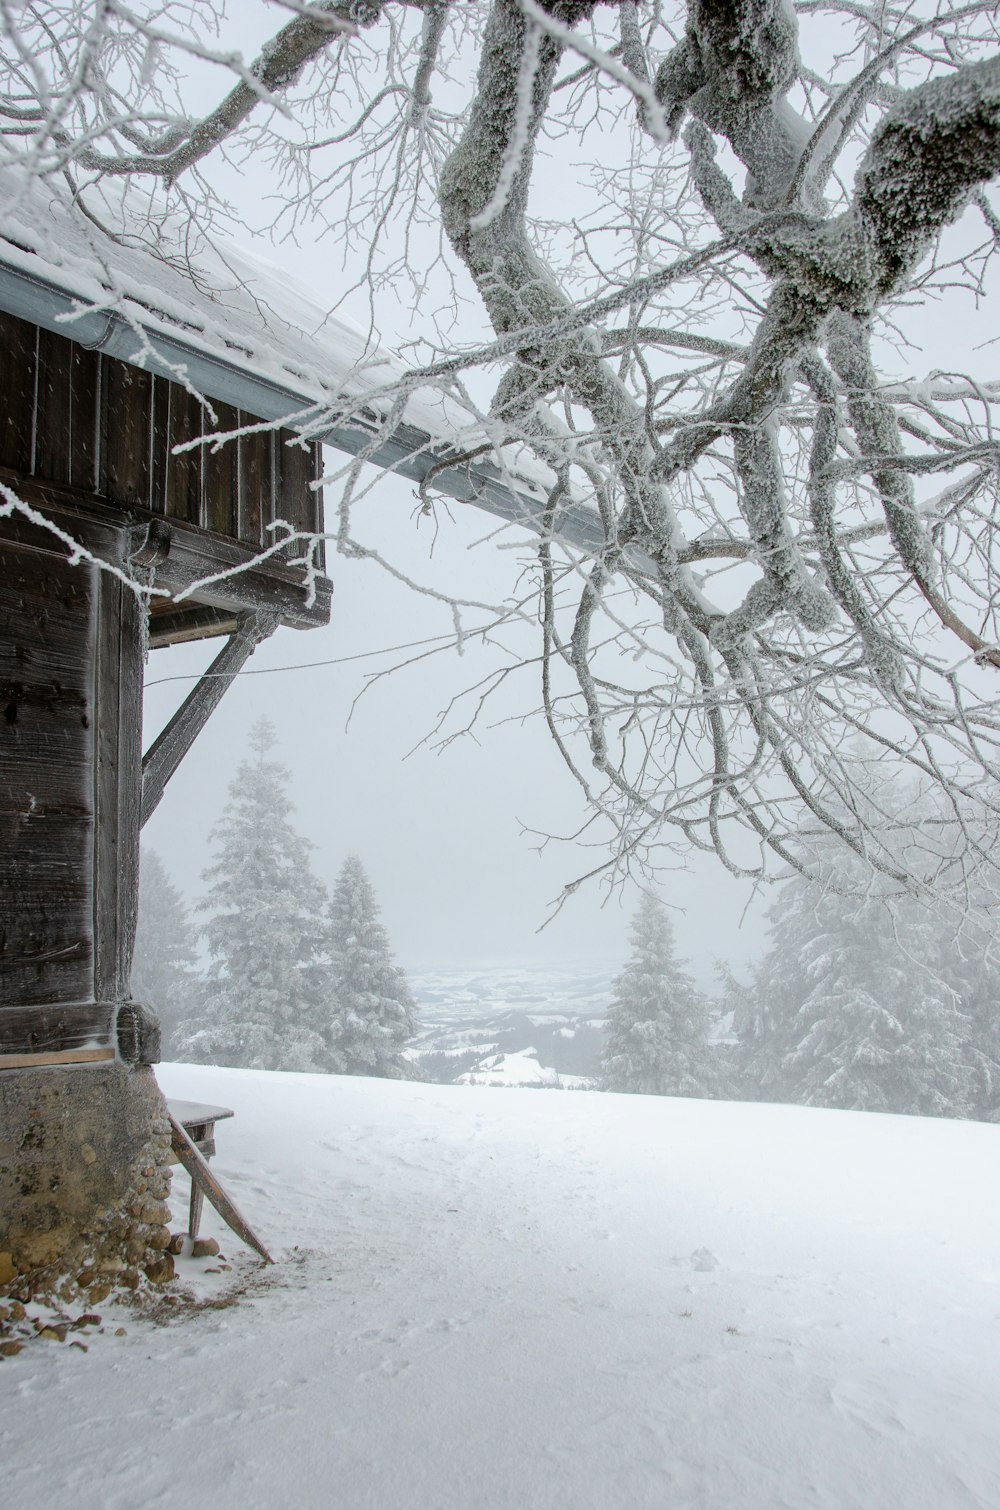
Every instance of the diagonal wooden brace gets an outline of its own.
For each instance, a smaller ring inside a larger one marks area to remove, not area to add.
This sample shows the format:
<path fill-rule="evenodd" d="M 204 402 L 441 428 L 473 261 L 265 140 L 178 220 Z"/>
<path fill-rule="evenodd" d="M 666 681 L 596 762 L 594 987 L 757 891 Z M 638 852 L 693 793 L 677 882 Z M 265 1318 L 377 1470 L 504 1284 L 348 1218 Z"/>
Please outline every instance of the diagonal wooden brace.
<path fill-rule="evenodd" d="M 229 685 L 258 645 L 273 633 L 279 621 L 276 614 L 267 611 L 242 614 L 237 630 L 227 641 L 222 650 L 142 758 L 142 786 L 140 826 L 144 826 L 160 802 L 168 782 L 222 698 Z"/>

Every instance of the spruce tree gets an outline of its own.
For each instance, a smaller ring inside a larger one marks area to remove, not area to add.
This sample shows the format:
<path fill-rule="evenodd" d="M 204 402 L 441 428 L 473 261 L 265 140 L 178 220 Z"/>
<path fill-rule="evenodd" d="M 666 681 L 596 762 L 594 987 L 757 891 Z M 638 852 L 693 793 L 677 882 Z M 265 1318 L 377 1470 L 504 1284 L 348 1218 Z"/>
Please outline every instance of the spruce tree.
<path fill-rule="evenodd" d="M 997 948 L 992 918 L 996 913 L 995 899 L 990 898 L 977 916 L 964 915 L 960 922 L 943 910 L 936 918 L 932 932 L 933 958 L 936 969 L 960 1000 L 964 1035 L 964 1059 L 966 1067 L 965 1097 L 968 1103 L 968 1115 L 978 1120 L 1000 1123 L 1000 1017 L 996 1008 L 1000 998 L 1000 953 Z"/>
<path fill-rule="evenodd" d="M 386 931 L 379 921 L 379 910 L 372 887 L 359 858 L 353 854 L 346 859 L 334 887 L 330 911 L 329 945 L 332 969 L 333 1014 L 329 1034 L 331 1068 L 340 1073 L 410 1079 L 414 1071 L 402 1055 L 403 1048 L 416 1031 L 415 1006 L 403 970 L 394 963 Z"/>
<path fill-rule="evenodd" d="M 770 913 L 771 947 L 757 969 L 753 989 L 758 1009 L 745 1017 L 747 1090 L 765 1099 L 836 1108 L 947 1116 L 969 1115 L 972 1103 L 968 1021 L 957 989 L 948 981 L 934 933 L 939 924 L 925 903 L 891 885 L 873 883 L 858 860 L 828 840 L 808 875 L 796 874 L 786 881 Z"/>
<path fill-rule="evenodd" d="M 179 1025 L 197 1013 L 202 985 L 197 972 L 197 951 L 195 935 L 182 894 L 171 881 L 164 865 L 155 851 L 144 848 L 141 857 L 139 904 L 131 987 L 133 998 L 154 1008 L 160 1020 L 164 1058 L 168 1058 L 177 1051 Z"/>
<path fill-rule="evenodd" d="M 714 1078 L 707 1040 L 708 1016 L 704 999 L 675 956 L 672 926 L 665 910 L 657 898 L 644 893 L 631 928 L 633 956 L 613 984 L 614 993 L 608 1026 L 608 1034 L 602 1057 L 603 1083 L 606 1090 L 697 1097 L 711 1093 Z"/>
<path fill-rule="evenodd" d="M 222 819 L 210 834 L 216 857 L 203 876 L 210 883 L 205 902 L 211 914 L 203 930 L 211 956 L 206 995 L 205 1025 L 190 1035 L 184 1050 L 196 1060 L 260 1069 L 323 1070 L 330 1068 L 324 1031 L 329 991 L 322 957 L 327 893 L 309 865 L 310 842 L 295 831 L 289 817 L 292 805 L 287 794 L 289 771 L 268 755 L 275 743 L 275 729 L 265 717 L 255 724 L 248 739 L 252 755 L 238 767 Z"/>

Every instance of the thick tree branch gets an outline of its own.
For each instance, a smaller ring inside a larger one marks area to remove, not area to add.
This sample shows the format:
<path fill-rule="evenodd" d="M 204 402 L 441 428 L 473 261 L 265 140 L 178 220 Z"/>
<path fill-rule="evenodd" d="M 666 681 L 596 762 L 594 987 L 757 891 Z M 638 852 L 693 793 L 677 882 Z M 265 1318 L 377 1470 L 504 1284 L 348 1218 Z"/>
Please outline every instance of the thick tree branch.
<path fill-rule="evenodd" d="M 897 420 L 891 405 L 879 394 L 876 374 L 870 360 L 866 331 L 860 323 L 841 314 L 832 324 L 827 344 L 831 362 L 847 389 L 847 401 L 852 423 L 864 455 L 870 458 L 871 471 L 884 508 L 891 539 L 907 571 L 943 625 L 972 650 L 978 662 L 1000 668 L 1000 650 L 972 630 L 949 605 L 933 581 L 935 567 L 931 545 L 915 507 L 912 482 L 905 471 L 880 465 L 881 457 L 900 455 L 902 449 Z"/>
<path fill-rule="evenodd" d="M 880 299 L 902 286 L 939 231 L 958 215 L 972 190 L 1000 172 L 1000 56 L 963 67 L 950 77 L 934 79 L 907 94 L 877 129 L 858 175 L 854 213 L 872 257 L 876 293 Z"/>

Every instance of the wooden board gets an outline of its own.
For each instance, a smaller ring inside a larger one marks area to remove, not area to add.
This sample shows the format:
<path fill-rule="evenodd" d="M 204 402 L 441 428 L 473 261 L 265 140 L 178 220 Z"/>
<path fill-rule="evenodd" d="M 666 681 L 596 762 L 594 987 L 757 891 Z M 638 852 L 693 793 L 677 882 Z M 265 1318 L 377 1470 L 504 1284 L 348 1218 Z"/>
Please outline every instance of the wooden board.
<path fill-rule="evenodd" d="M 95 828 L 93 868 L 94 882 L 94 992 L 98 999 L 122 1001 L 128 994 L 138 906 L 139 860 L 139 813 L 141 797 L 141 705 L 143 680 L 142 609 L 134 594 L 117 579 L 104 572 L 99 576 L 94 671 L 95 762 L 92 775 Z"/>
<path fill-rule="evenodd" d="M 150 508 L 152 500 L 152 461 L 150 440 L 153 421 L 153 377 L 149 373 L 122 363 L 104 359 L 102 363 L 101 474 L 99 485 L 101 493 L 114 503 Z"/>
<path fill-rule="evenodd" d="M 69 1066 L 112 1061 L 116 1058 L 113 1048 L 100 1048 L 99 1049 L 73 1050 L 51 1053 L 23 1054 L 0 1054 L 0 1070 Z"/>
<path fill-rule="evenodd" d="M 220 538 L 258 547 L 271 543 L 264 526 L 274 518 L 285 518 L 297 528 L 321 529 L 320 496 L 307 486 L 320 472 L 320 450 L 315 444 L 289 446 L 290 431 L 268 432 L 239 437 L 214 455 L 204 446 L 175 456 L 172 447 L 217 429 L 224 432 L 259 423 L 258 417 L 222 403 L 213 404 L 217 422 L 190 392 L 164 375 L 79 347 L 70 339 L 0 311 L 0 465 L 21 477 L 83 489 L 124 508 L 135 507 L 177 520 Z"/>
<path fill-rule="evenodd" d="M 31 473 L 33 469 L 33 455 L 38 329 L 12 316 L 0 311 L 0 464 L 20 473 Z"/>
<path fill-rule="evenodd" d="M 109 1002 L 86 1002 L 0 1007 L 0 1055 L 30 1055 L 50 1059 L 63 1055 L 94 1051 L 105 1057 L 115 1057 L 113 1034 L 115 1010 Z"/>

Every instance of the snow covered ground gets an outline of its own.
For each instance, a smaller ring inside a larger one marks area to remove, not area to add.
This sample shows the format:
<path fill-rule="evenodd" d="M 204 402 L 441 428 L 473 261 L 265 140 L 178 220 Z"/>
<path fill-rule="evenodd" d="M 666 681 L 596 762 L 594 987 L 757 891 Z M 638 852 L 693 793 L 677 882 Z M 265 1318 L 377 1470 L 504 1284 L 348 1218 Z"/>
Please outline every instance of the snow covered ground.
<path fill-rule="evenodd" d="M 258 1276 L 239 1306 L 182 1311 L 165 1325 L 104 1308 L 107 1326 L 84 1353 L 41 1341 L 0 1365 L 0 1456 L 4 1510 L 118 1510 L 191 1504 L 222 1510 L 333 1506 L 343 1510 L 937 1510 L 1000 1506 L 1000 1127 L 775 1107 L 381 1082 L 168 1065 L 160 1071 L 167 1094 L 232 1105 L 238 1116 L 219 1128 L 218 1170 L 280 1260 L 261 1271 L 208 1212 L 235 1270 L 185 1259 L 182 1269 L 204 1299 Z"/>

